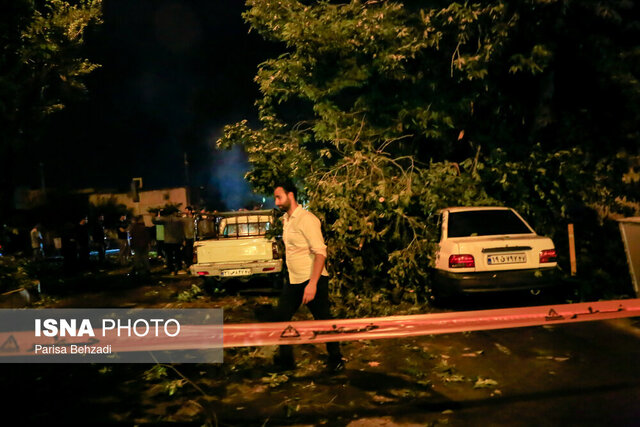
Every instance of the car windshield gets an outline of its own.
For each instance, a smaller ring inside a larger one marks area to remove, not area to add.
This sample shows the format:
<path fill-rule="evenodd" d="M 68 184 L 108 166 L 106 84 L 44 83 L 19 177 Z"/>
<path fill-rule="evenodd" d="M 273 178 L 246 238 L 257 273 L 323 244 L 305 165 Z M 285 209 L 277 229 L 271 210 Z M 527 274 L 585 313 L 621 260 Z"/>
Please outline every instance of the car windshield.
<path fill-rule="evenodd" d="M 448 219 L 448 238 L 458 237 L 499 235 L 510 234 L 531 234 L 532 232 L 522 220 L 510 210 L 477 210 L 479 211 L 450 212 Z"/>

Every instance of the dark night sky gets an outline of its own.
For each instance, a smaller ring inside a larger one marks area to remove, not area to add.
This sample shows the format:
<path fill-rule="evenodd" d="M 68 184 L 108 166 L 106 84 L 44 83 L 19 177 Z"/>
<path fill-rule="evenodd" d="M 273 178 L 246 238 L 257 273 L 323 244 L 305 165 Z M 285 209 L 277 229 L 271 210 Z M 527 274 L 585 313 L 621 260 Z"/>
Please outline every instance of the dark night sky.
<path fill-rule="evenodd" d="M 259 63 L 279 53 L 276 46 L 266 43 L 243 22 L 241 14 L 245 7 L 243 2 L 235 0 L 221 1 L 200 0 L 185 2 L 149 0 L 104 0 L 104 23 L 85 36 L 90 59 L 103 65 L 88 78 L 89 95 L 87 100 L 69 107 L 56 118 L 56 124 L 50 133 L 44 158 L 47 186 L 71 187 L 126 188 L 132 177 L 143 177 L 145 189 L 185 185 L 184 152 L 189 156 L 191 185 L 213 185 L 227 178 L 238 180 L 242 173 L 235 171 L 234 163 L 243 160 L 237 153 L 216 153 L 212 148 L 224 125 L 246 118 L 255 123 L 257 114 L 253 104 L 260 94 L 253 80 Z"/>

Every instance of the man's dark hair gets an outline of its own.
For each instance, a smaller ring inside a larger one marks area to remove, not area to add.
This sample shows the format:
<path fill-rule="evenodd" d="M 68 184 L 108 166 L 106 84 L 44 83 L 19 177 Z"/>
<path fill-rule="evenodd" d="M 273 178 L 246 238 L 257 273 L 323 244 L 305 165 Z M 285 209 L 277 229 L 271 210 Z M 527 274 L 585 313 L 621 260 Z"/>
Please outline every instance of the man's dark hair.
<path fill-rule="evenodd" d="M 282 187 L 285 192 L 287 193 L 292 192 L 294 195 L 294 199 L 297 199 L 297 189 L 294 184 L 292 180 L 288 179 L 282 179 L 275 181 L 273 187 L 274 190 L 279 187 Z"/>

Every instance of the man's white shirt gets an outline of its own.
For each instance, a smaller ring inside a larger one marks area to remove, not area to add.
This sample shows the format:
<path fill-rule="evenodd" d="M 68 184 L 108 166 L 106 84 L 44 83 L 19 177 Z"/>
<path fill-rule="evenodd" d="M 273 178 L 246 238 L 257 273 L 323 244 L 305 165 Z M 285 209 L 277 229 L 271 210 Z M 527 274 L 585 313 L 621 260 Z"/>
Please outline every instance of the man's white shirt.
<path fill-rule="evenodd" d="M 283 240 L 285 244 L 286 252 L 286 263 L 288 268 L 290 283 L 295 284 L 301 283 L 310 279 L 316 254 L 323 255 L 326 259 L 327 255 L 327 247 L 322 236 L 320 220 L 312 213 L 305 210 L 299 205 L 294 211 L 290 217 L 287 212 L 283 217 Z M 322 272 L 323 276 L 329 276 L 325 266 Z"/>

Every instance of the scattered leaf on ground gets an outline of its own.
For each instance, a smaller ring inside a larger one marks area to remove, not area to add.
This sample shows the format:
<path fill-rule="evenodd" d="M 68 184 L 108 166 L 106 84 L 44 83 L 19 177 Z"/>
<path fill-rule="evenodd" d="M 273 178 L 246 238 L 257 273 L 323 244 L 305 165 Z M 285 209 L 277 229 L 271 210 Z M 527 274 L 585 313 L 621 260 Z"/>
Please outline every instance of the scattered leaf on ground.
<path fill-rule="evenodd" d="M 385 396 L 379 395 L 375 394 L 377 395 L 372 396 L 372 400 L 377 403 L 383 404 L 384 403 L 396 402 L 397 400 L 396 398 L 392 398 Z"/>
<path fill-rule="evenodd" d="M 474 385 L 474 389 L 485 388 L 489 388 L 497 386 L 497 381 L 490 379 L 485 379 L 481 377 L 478 377 L 478 378 Z"/>
<path fill-rule="evenodd" d="M 393 390 L 389 390 L 389 393 L 394 396 L 396 397 L 400 397 L 401 398 L 409 396 L 411 393 L 411 391 L 406 389 L 391 389 Z"/>
<path fill-rule="evenodd" d="M 512 355 L 511 350 L 504 346 L 498 343 L 494 343 L 497 349 L 507 355 Z"/>
<path fill-rule="evenodd" d="M 276 373 L 271 373 L 270 376 L 262 378 L 262 382 L 266 383 L 270 387 L 274 388 L 289 381 L 289 377 L 286 375 L 280 375 Z"/>
<path fill-rule="evenodd" d="M 457 374 L 453 374 L 455 375 L 451 375 L 443 377 L 443 380 L 446 382 L 463 382 L 465 381 L 465 377 L 461 375 Z"/>
<path fill-rule="evenodd" d="M 181 406 L 181 408 L 177 411 L 176 415 L 180 415 L 188 417 L 193 417 L 203 412 L 203 406 L 194 400 L 190 400 Z"/>

